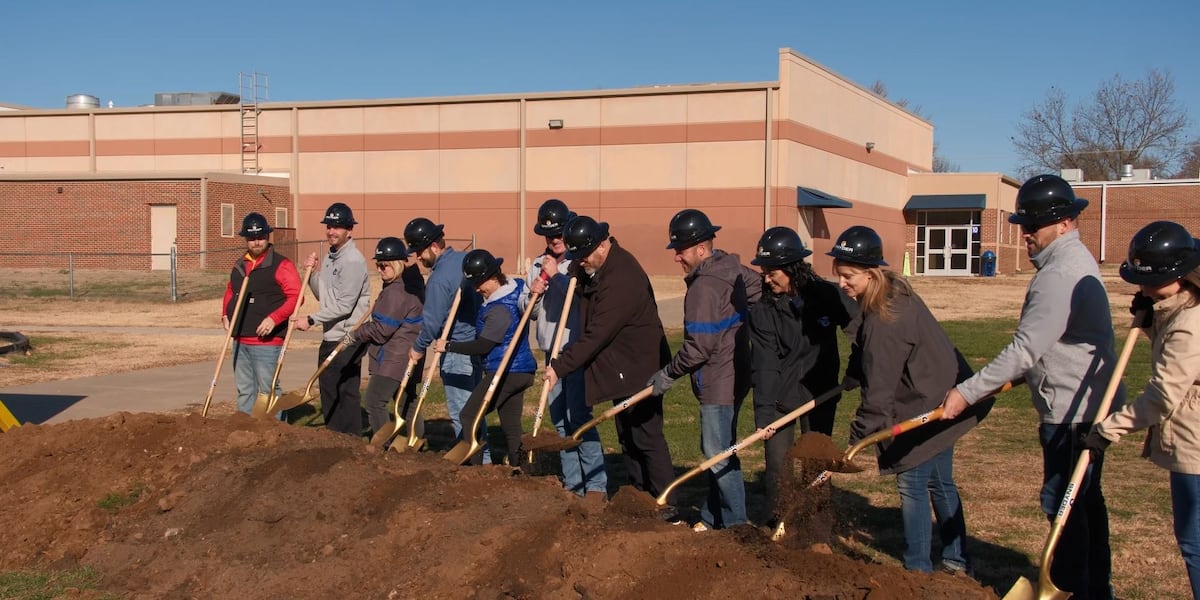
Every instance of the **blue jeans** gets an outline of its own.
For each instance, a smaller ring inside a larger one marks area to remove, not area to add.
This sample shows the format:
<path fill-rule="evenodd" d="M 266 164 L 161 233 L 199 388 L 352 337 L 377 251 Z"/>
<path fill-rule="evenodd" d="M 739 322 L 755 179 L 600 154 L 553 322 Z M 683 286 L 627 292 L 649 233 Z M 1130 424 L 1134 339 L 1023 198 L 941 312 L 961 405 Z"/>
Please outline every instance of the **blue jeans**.
<path fill-rule="evenodd" d="M 447 408 L 456 439 L 462 440 L 462 425 L 459 415 L 469 399 L 472 392 L 481 380 L 481 369 L 477 369 L 468 355 L 446 353 L 442 356 L 440 368 Z M 476 437 L 485 445 L 482 451 L 485 464 L 491 464 L 490 451 L 487 445 L 486 423 L 482 420 Z"/>
<path fill-rule="evenodd" d="M 1053 555 L 1050 574 L 1052 582 L 1061 590 L 1072 593 L 1072 600 L 1109 600 L 1113 598 L 1111 583 L 1111 557 L 1107 508 L 1101 486 L 1104 456 L 1089 463 L 1082 482 L 1075 494 L 1072 507 Z M 1067 485 L 1081 452 L 1087 452 L 1081 442 L 1091 428 L 1091 423 L 1073 424 L 1044 424 L 1039 425 L 1039 436 L 1043 452 L 1043 485 L 1040 497 L 1042 510 L 1052 522 L 1059 509 Z"/>
<path fill-rule="evenodd" d="M 957 569 L 967 569 L 969 563 L 965 548 L 966 533 L 962 505 L 953 476 L 953 446 L 928 460 L 906 471 L 896 474 L 896 485 L 901 498 L 901 508 L 906 547 L 903 558 L 905 568 L 913 571 L 932 572 L 931 550 L 932 542 L 932 517 L 936 519 L 938 531 L 942 546 L 942 563 Z"/>
<path fill-rule="evenodd" d="M 583 434 L 581 444 L 575 448 L 560 452 L 564 489 L 581 496 L 588 492 L 607 492 L 607 477 L 598 429 L 593 428 Z M 592 410 L 585 403 L 583 370 L 578 370 L 557 382 L 550 392 L 548 404 L 551 419 L 560 436 L 569 437 L 580 427 L 592 418 Z"/>
<path fill-rule="evenodd" d="M 1174 530 L 1178 545 L 1186 567 L 1194 600 L 1200 600 L 1200 475 L 1170 472 L 1170 484 L 1174 522 Z"/>
<path fill-rule="evenodd" d="M 700 515 L 703 522 L 714 529 L 727 528 L 748 522 L 745 498 L 745 488 L 739 459 L 735 454 L 711 467 L 706 474 L 709 484 L 708 498 L 701 508 Z M 701 448 L 705 458 L 710 458 L 730 448 L 735 441 L 739 403 L 735 406 L 713 405 L 700 404 L 701 438 Z"/>
<path fill-rule="evenodd" d="M 233 362 L 237 392 L 237 410 L 250 415 L 258 393 L 269 394 L 270 386 L 282 347 L 274 345 L 243 344 L 234 339 L 233 344 Z M 276 397 L 282 394 L 281 387 L 276 383 Z M 281 412 L 279 417 L 282 421 L 284 416 Z"/>

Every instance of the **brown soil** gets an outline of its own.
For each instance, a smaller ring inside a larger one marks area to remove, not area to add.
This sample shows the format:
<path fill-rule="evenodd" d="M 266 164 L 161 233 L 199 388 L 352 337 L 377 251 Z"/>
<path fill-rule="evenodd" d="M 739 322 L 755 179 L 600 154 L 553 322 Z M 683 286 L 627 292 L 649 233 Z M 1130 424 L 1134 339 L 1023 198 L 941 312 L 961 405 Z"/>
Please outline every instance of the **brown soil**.
<path fill-rule="evenodd" d="M 604 508 L 586 504 L 563 492 L 553 477 L 514 476 L 507 467 L 453 467 L 435 453 L 382 453 L 357 439 L 321 430 L 255 420 L 240 414 L 203 419 L 199 415 L 124 414 L 51 426 L 25 426 L 0 436 L 0 506 L 6 507 L 5 527 L 0 528 L 0 570 L 92 567 L 102 576 L 101 591 L 139 598 L 719 598 L 743 594 L 765 597 L 849 599 L 995 598 L 993 593 L 964 578 L 920 575 L 839 555 L 827 495 L 797 495 L 802 503 L 789 516 L 787 543 L 771 543 L 760 529 L 749 527 L 701 534 L 661 521 L 649 496 L 623 487 Z"/>

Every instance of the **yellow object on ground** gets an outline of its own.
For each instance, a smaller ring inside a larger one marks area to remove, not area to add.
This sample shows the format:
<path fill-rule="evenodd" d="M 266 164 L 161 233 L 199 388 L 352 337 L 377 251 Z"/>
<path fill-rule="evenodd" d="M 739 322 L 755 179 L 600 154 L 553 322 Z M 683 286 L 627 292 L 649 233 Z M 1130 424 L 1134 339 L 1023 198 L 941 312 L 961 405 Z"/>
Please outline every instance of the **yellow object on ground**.
<path fill-rule="evenodd" d="M 7 431 L 12 428 L 20 426 L 20 424 L 11 412 L 7 408 L 1 400 L 0 403 L 0 431 Z"/>
<path fill-rule="evenodd" d="M 911 276 L 910 259 L 908 252 L 905 252 L 903 259 L 902 271 L 902 275 L 906 277 Z"/>

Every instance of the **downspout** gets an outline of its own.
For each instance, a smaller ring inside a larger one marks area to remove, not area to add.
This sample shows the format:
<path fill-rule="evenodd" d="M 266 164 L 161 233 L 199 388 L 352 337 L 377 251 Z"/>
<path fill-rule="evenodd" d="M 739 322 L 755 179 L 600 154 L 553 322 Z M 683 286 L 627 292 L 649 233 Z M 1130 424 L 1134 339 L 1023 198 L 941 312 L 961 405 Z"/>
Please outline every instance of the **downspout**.
<path fill-rule="evenodd" d="M 88 117 L 89 153 L 89 172 L 94 173 L 96 172 L 96 143 L 95 112 L 89 112 Z"/>
<path fill-rule="evenodd" d="M 773 142 L 772 137 L 773 107 L 771 89 L 769 86 L 764 88 L 765 104 L 765 125 L 764 138 L 765 142 L 764 153 L 764 230 L 769 229 L 772 225 L 771 213 L 772 193 L 772 181 L 771 174 L 772 150 Z"/>
<path fill-rule="evenodd" d="M 289 183 L 291 195 L 292 214 L 290 223 L 296 231 L 297 253 L 298 253 L 300 240 L 298 224 L 299 224 L 299 147 L 298 120 L 298 107 L 293 106 L 291 110 L 291 159 Z"/>
<path fill-rule="evenodd" d="M 516 265 L 525 265 L 526 233 L 525 221 L 526 215 L 526 168 L 527 164 L 526 145 L 527 104 L 526 99 L 522 97 L 519 102 L 519 180 L 518 217 L 518 255 Z"/>
<path fill-rule="evenodd" d="M 200 243 L 199 253 L 200 259 L 200 267 L 202 270 L 207 268 L 207 234 L 208 230 L 207 213 L 207 186 L 208 180 L 207 175 L 203 175 L 200 179 L 199 223 Z"/>
<path fill-rule="evenodd" d="M 1101 183 L 1101 215 L 1099 261 L 1102 265 L 1106 259 L 1107 225 L 1107 193 L 1108 183 Z"/>

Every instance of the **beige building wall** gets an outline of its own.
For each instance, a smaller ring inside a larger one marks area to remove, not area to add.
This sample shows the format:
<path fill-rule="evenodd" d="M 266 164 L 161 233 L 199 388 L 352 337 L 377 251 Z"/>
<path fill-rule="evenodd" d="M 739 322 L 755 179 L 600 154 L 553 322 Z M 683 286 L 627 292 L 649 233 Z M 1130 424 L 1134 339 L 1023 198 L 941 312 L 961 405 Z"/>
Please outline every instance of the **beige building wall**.
<path fill-rule="evenodd" d="M 446 224 L 449 238 L 471 239 L 515 264 L 540 252 L 544 242 L 531 232 L 537 208 L 546 198 L 559 197 L 577 211 L 611 223 L 613 233 L 653 273 L 679 273 L 665 246 L 669 217 L 686 206 L 702 209 L 722 228 L 717 245 L 748 260 L 763 229 L 775 225 L 798 227 L 817 253 L 815 261 L 824 273 L 828 262 L 823 255 L 840 232 L 852 224 L 870 224 L 886 237 L 889 261 L 903 254 L 905 225 L 901 207 L 910 195 L 909 174 L 928 171 L 932 160 L 933 126 L 793 51 L 779 51 L 779 81 L 496 96 L 263 104 L 258 118 L 260 171 L 290 178 L 292 223 L 300 240 L 320 240 L 325 232 L 319 222 L 330 202 L 346 202 L 355 211 L 360 239 L 400 234 L 408 220 L 421 215 Z M 241 112 L 236 106 L 222 106 L 33 111 L 0 114 L 0 167 L 9 172 L 112 173 L 182 171 L 240 171 Z M 796 186 L 814 188 L 853 203 L 853 208 L 797 209 Z"/>

